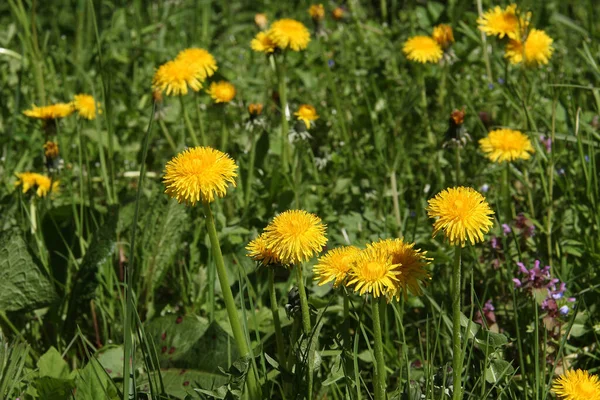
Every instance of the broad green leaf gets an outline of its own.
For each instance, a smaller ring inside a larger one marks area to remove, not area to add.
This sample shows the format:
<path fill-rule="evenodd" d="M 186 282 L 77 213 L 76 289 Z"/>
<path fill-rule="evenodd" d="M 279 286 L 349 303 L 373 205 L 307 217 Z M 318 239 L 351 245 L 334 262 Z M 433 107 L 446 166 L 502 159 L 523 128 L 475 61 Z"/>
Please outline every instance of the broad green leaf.
<path fill-rule="evenodd" d="M 181 399 L 188 395 L 194 395 L 194 388 L 210 388 L 217 387 L 224 384 L 227 380 L 223 375 L 209 372 L 190 369 L 162 369 L 161 375 L 165 390 L 169 395 Z M 143 391 L 148 392 L 150 388 L 147 378 L 141 382 L 140 389 Z"/>
<path fill-rule="evenodd" d="M 514 371 L 514 367 L 508 362 L 504 360 L 492 359 L 485 373 L 485 377 L 487 382 L 492 384 L 497 382 L 501 379 L 505 377 L 510 376 Z"/>
<path fill-rule="evenodd" d="M 109 347 L 107 346 L 100 350 L 95 356 L 106 372 L 111 378 L 123 378 L 123 360 L 124 354 L 123 347 L 119 346 Z"/>
<path fill-rule="evenodd" d="M 77 400 L 114 400 L 119 399 L 118 393 L 116 387 L 97 360 L 93 359 L 78 373 L 76 381 L 77 396 Z"/>

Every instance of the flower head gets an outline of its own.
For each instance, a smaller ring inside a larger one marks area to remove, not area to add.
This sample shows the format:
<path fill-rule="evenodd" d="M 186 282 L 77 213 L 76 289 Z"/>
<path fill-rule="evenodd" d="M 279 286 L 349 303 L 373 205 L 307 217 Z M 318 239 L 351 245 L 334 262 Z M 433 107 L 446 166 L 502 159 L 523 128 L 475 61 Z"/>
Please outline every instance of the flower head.
<path fill-rule="evenodd" d="M 406 41 L 403 47 L 403 51 L 409 60 L 415 61 L 421 63 L 436 63 L 440 61 L 443 55 L 443 51 L 442 48 L 435 39 L 427 36 L 415 36 Z"/>
<path fill-rule="evenodd" d="M 73 106 L 80 116 L 85 119 L 92 120 L 96 118 L 97 105 L 98 107 L 98 113 L 102 113 L 99 108 L 99 104 L 94 100 L 93 96 L 85 94 L 79 94 L 74 96 Z"/>
<path fill-rule="evenodd" d="M 500 39 L 506 36 L 512 39 L 519 39 L 519 34 L 523 29 L 527 21 L 517 16 L 517 4 L 512 4 L 503 9 L 499 6 L 494 7 L 483 14 L 477 21 L 479 25 L 478 28 L 489 36 L 498 36 Z"/>
<path fill-rule="evenodd" d="M 202 88 L 202 78 L 197 69 L 190 64 L 181 60 L 178 59 L 169 61 L 159 67 L 155 73 L 152 85 L 154 90 L 158 90 L 164 92 L 168 95 L 184 95 L 188 93 L 188 87 L 197 92 Z"/>
<path fill-rule="evenodd" d="M 213 82 L 207 91 L 216 103 L 228 103 L 234 98 L 236 94 L 236 90 L 234 86 L 230 83 L 226 81 L 220 81 L 218 82 Z"/>
<path fill-rule="evenodd" d="M 456 125 L 463 125 L 464 121 L 464 116 L 465 118 L 466 113 L 464 109 L 460 110 L 456 109 L 451 112 L 451 118 Z"/>
<path fill-rule="evenodd" d="M 312 121 L 318 120 L 319 116 L 316 111 L 316 110 L 313 106 L 306 104 L 302 104 L 294 114 L 297 118 L 305 123 L 307 129 L 309 129 Z"/>
<path fill-rule="evenodd" d="M 278 47 L 283 50 L 290 49 L 294 51 L 298 51 L 306 49 L 307 46 L 310 41 L 310 34 L 307 28 L 302 23 L 292 19 L 281 19 L 274 22 L 268 32 L 268 35 L 272 42 Z"/>
<path fill-rule="evenodd" d="M 428 280 L 430 276 L 429 272 L 424 267 L 429 264 L 430 259 L 426 257 L 426 252 L 414 248 L 415 243 L 406 243 L 401 239 L 388 239 L 381 240 L 370 245 L 372 247 L 381 249 L 388 253 L 392 258 L 392 262 L 395 266 L 394 271 L 399 273 L 396 276 L 398 281 L 396 293 L 392 293 L 398 300 L 402 291 L 406 300 L 409 291 L 414 295 L 421 296 L 423 292 L 419 284 L 420 282 Z"/>
<path fill-rule="evenodd" d="M 263 108 L 263 104 L 259 103 L 252 103 L 248 105 L 248 111 L 251 117 L 256 117 L 262 114 Z"/>
<path fill-rule="evenodd" d="M 453 31 L 451 26 L 445 24 L 441 24 L 434 27 L 432 37 L 443 49 L 448 48 L 454 41 Z"/>
<path fill-rule="evenodd" d="M 257 13 L 256 15 L 255 13 L 254 21 L 258 28 L 262 30 L 263 30 L 267 27 L 268 23 L 268 19 L 266 14 L 262 13 Z"/>
<path fill-rule="evenodd" d="M 70 103 L 59 103 L 47 106 L 39 107 L 34 105 L 32 109 L 22 112 L 27 116 L 33 118 L 45 120 L 52 120 L 66 117 L 70 115 L 74 112 L 74 106 Z"/>
<path fill-rule="evenodd" d="M 259 32 L 251 42 L 251 47 L 253 51 L 262 52 L 268 54 L 274 52 L 276 45 L 269 36 L 266 32 Z"/>
<path fill-rule="evenodd" d="M 34 188 L 38 197 L 44 197 L 50 192 L 54 192 L 58 191 L 59 181 L 54 181 L 49 177 L 37 173 L 27 172 L 16 174 L 19 179 L 15 182 L 15 186 L 22 186 L 22 193 L 27 193 L 30 189 Z"/>
<path fill-rule="evenodd" d="M 490 132 L 486 138 L 479 140 L 480 148 L 487 156 L 491 161 L 496 162 L 512 161 L 520 159 L 526 160 L 530 158 L 531 153 L 534 153 L 534 149 L 528 137 L 519 131 L 508 129 L 499 129 Z"/>
<path fill-rule="evenodd" d="M 327 243 L 327 239 L 325 235 L 326 226 L 322 223 L 320 218 L 313 214 L 302 210 L 288 210 L 278 215 L 274 219 L 265 229 L 265 237 L 266 247 L 274 252 L 281 260 L 285 264 L 297 264 L 308 260 L 321 251 L 323 246 Z"/>
<path fill-rule="evenodd" d="M 552 389 L 560 400 L 600 400 L 600 381 L 597 375 L 591 375 L 588 371 L 579 369 L 574 371 L 567 371 L 562 375 L 555 379 Z"/>
<path fill-rule="evenodd" d="M 280 260 L 271 249 L 268 249 L 266 245 L 265 233 L 262 234 L 250 242 L 246 247 L 248 251 L 247 256 L 253 259 L 254 261 L 258 261 L 264 265 L 274 265 L 281 264 Z"/>
<path fill-rule="evenodd" d="M 398 276 L 400 272 L 395 270 L 396 265 L 393 264 L 391 255 L 383 249 L 374 247 L 370 247 L 361 251 L 356 256 L 348 274 L 348 279 L 347 286 L 353 286 L 355 291 L 359 291 L 360 296 L 370 292 L 374 297 L 378 297 L 396 293 L 398 285 Z"/>
<path fill-rule="evenodd" d="M 332 12 L 332 17 L 336 20 L 341 20 L 344 16 L 345 13 L 343 8 L 339 7 L 336 7 Z"/>
<path fill-rule="evenodd" d="M 548 64 L 550 58 L 554 50 L 552 46 L 553 40 L 543 30 L 533 29 L 529 33 L 526 40 L 525 39 L 524 50 L 525 60 L 526 64 L 535 66 Z"/>
<path fill-rule="evenodd" d="M 312 19 L 316 22 L 318 22 L 324 19 L 325 14 L 325 10 L 322 4 L 314 4 L 312 5 L 311 5 L 308 11 L 308 12 Z"/>
<path fill-rule="evenodd" d="M 48 141 L 43 145 L 45 157 L 48 159 L 53 159 L 58 157 L 59 153 L 59 148 L 57 143 L 56 142 Z"/>
<path fill-rule="evenodd" d="M 203 81 L 208 77 L 212 76 L 216 71 L 218 69 L 216 61 L 212 54 L 206 50 L 201 48 L 190 48 L 183 50 L 177 55 L 176 60 L 189 65 L 196 75 L 199 80 Z"/>
<path fill-rule="evenodd" d="M 335 288 L 346 280 L 351 264 L 356 256 L 361 251 L 359 248 L 352 246 L 345 246 L 330 250 L 323 256 L 319 258 L 317 265 L 313 268 L 314 280 L 319 280 L 318 285 L 320 286 L 332 281 Z"/>
<path fill-rule="evenodd" d="M 427 213 L 430 218 L 437 218 L 434 224 L 434 229 L 433 236 L 437 235 L 442 230 L 451 245 L 459 245 L 464 247 L 468 239 L 473 244 L 483 241 L 484 234 L 488 232 L 493 225 L 491 217 L 494 213 L 483 196 L 472 188 L 462 187 L 455 187 L 446 189 L 439 193 L 433 198 L 428 201 Z"/>
<path fill-rule="evenodd" d="M 200 146 L 187 149 L 180 153 L 166 164 L 163 181 L 166 187 L 165 193 L 172 197 L 177 199 L 180 203 L 184 202 L 188 204 L 195 205 L 197 201 L 208 202 L 214 202 L 215 196 L 224 197 L 229 184 L 236 186 L 235 178 L 237 174 L 237 165 L 227 154 L 213 148 Z"/>

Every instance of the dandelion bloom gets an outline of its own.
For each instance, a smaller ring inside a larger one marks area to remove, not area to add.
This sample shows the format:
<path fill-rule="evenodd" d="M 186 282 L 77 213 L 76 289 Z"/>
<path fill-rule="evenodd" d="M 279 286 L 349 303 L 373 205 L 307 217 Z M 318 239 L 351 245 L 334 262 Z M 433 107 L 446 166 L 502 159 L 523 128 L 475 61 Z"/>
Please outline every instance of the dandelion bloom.
<path fill-rule="evenodd" d="M 488 232 L 493 225 L 491 215 L 494 214 L 486 200 L 483 196 L 472 188 L 462 187 L 455 187 L 446 189 L 439 193 L 433 198 L 428 201 L 427 213 L 430 218 L 437 218 L 434 224 L 433 236 L 435 237 L 442 230 L 451 245 L 459 245 L 463 247 L 468 239 L 472 244 L 483 241 L 484 234 Z"/>
<path fill-rule="evenodd" d="M 334 281 L 332 286 L 337 287 L 346 280 L 349 270 L 354 259 L 361 250 L 354 246 L 343 246 L 329 251 L 323 256 L 319 258 L 317 265 L 313 268 L 314 280 L 319 280 L 318 285 L 321 286 L 329 282 Z"/>
<path fill-rule="evenodd" d="M 358 291 L 361 296 L 366 293 L 370 293 L 376 298 L 381 296 L 396 293 L 398 285 L 398 276 L 399 272 L 394 270 L 396 266 L 392 261 L 392 256 L 382 249 L 373 247 L 369 247 L 357 254 L 349 272 L 347 286 L 353 286 L 355 291 Z"/>
<path fill-rule="evenodd" d="M 323 5 L 321 4 L 315 4 L 311 5 L 308 11 L 312 19 L 317 22 L 323 20 L 325 15 L 325 10 Z"/>
<path fill-rule="evenodd" d="M 446 48 L 450 46 L 454 41 L 453 31 L 451 26 L 445 24 L 441 24 L 434 27 L 432 37 L 442 48 Z"/>
<path fill-rule="evenodd" d="M 263 30 L 267 27 L 268 23 L 268 19 L 266 14 L 262 13 L 257 13 L 256 15 L 255 13 L 254 21 L 257 26 L 261 29 Z"/>
<path fill-rule="evenodd" d="M 79 94 L 74 96 L 73 106 L 80 116 L 85 119 L 92 120 L 96 118 L 96 111 L 97 103 L 91 95 L 83 94 Z M 97 112 L 100 113 L 100 110 Z"/>
<path fill-rule="evenodd" d="M 188 93 L 188 87 L 197 92 L 202 88 L 201 77 L 197 69 L 190 64 L 181 60 L 175 60 L 169 61 L 159 67 L 155 73 L 152 84 L 154 90 L 158 90 L 164 92 L 168 95 L 184 95 Z"/>
<path fill-rule="evenodd" d="M 271 53 L 275 51 L 276 46 L 274 42 L 270 38 L 267 33 L 263 32 L 259 32 L 251 42 L 251 46 L 252 50 L 259 52 L 267 53 Z"/>
<path fill-rule="evenodd" d="M 516 14 L 517 4 L 512 4 L 503 9 L 499 6 L 497 6 L 484 13 L 477 21 L 479 25 L 478 28 L 489 36 L 498 36 L 500 39 L 506 36 L 512 39 L 518 39 L 520 31 L 524 28 L 522 25 L 527 24 L 524 19 L 519 20 L 518 16 Z"/>
<path fill-rule="evenodd" d="M 543 65 L 548 64 L 550 58 L 554 50 L 552 46 L 553 40 L 542 30 L 532 29 L 528 35 L 524 45 L 525 63 L 531 65 Z"/>
<path fill-rule="evenodd" d="M 51 159 L 57 158 L 59 154 L 59 148 L 57 143 L 55 142 L 49 141 L 44 144 L 43 149 L 44 147 L 44 153 L 46 158 Z"/>
<path fill-rule="evenodd" d="M 274 265 L 281 264 L 281 262 L 277 256 L 272 250 L 267 248 L 266 243 L 265 235 L 263 232 L 262 234 L 250 242 L 246 247 L 248 251 L 247 256 L 256 261 L 260 262 L 264 265 Z"/>
<path fill-rule="evenodd" d="M 207 92 L 216 103 L 228 103 L 234 98 L 236 94 L 236 90 L 234 86 L 230 83 L 226 81 L 221 81 L 217 82 L 212 82 Z"/>
<path fill-rule="evenodd" d="M 248 111 L 251 116 L 255 117 L 260 115 L 261 113 L 262 115 L 263 108 L 263 104 L 259 103 L 252 103 L 248 105 Z"/>
<path fill-rule="evenodd" d="M 398 280 L 396 293 L 392 293 L 398 300 L 402 291 L 406 300 L 409 291 L 414 295 L 421 296 L 423 293 L 419 283 L 428 280 L 430 276 L 429 272 L 424 267 L 429 264 L 430 259 L 426 257 L 426 252 L 414 248 L 415 243 L 406 243 L 401 239 L 386 239 L 370 244 L 371 247 L 382 249 L 392 257 L 392 262 L 395 266 L 394 271 L 399 273 L 395 276 Z"/>
<path fill-rule="evenodd" d="M 326 226 L 322 223 L 320 218 L 313 214 L 302 210 L 288 210 L 275 217 L 273 221 L 265 228 L 265 239 L 267 248 L 272 250 L 282 261 L 285 264 L 297 264 L 301 262 L 307 261 L 322 250 L 327 241 L 325 234 Z"/>
<path fill-rule="evenodd" d="M 302 23 L 292 19 L 281 19 L 274 22 L 268 32 L 268 35 L 272 42 L 278 47 L 283 50 L 290 48 L 291 50 L 296 51 L 305 50 L 310 40 L 310 34 L 308 29 Z"/>
<path fill-rule="evenodd" d="M 297 118 L 305 123 L 307 129 L 310 128 L 311 122 L 317 120 L 319 116 L 316 111 L 316 110 L 313 106 L 306 104 L 302 104 L 294 114 Z"/>
<path fill-rule="evenodd" d="M 519 131 L 508 129 L 497 129 L 499 130 L 490 131 L 487 137 L 479 140 L 480 148 L 487 156 L 491 161 L 496 162 L 512 161 L 520 159 L 530 159 L 530 153 L 534 153 L 534 149 L 528 137 Z"/>
<path fill-rule="evenodd" d="M 70 103 L 59 103 L 47 106 L 39 107 L 34 105 L 32 109 L 22 112 L 27 116 L 33 118 L 45 120 L 52 120 L 66 117 L 70 115 L 74 112 L 74 106 Z"/>
<path fill-rule="evenodd" d="M 190 48 L 182 50 L 175 59 L 189 65 L 197 74 L 198 78 L 202 81 L 214 74 L 218 68 L 216 61 L 212 54 L 206 50 L 201 48 Z"/>
<path fill-rule="evenodd" d="M 332 17 L 336 20 L 341 20 L 344 16 L 344 9 L 340 7 L 336 7 L 332 12 Z"/>
<path fill-rule="evenodd" d="M 552 389 L 556 394 L 558 399 L 563 400 L 600 400 L 600 382 L 598 376 L 590 374 L 588 371 L 579 369 L 574 371 L 567 371 L 562 375 L 555 379 Z"/>
<path fill-rule="evenodd" d="M 174 198 L 180 203 L 184 202 L 193 205 L 200 201 L 209 203 L 214 201 L 215 196 L 224 197 L 229 184 L 236 186 L 237 166 L 229 155 L 213 148 L 199 146 L 184 150 L 166 164 L 163 182 L 166 187 L 165 193 Z"/>
<path fill-rule="evenodd" d="M 406 41 L 403 47 L 403 51 L 409 60 L 424 63 L 430 62 L 435 63 L 439 62 L 443 56 L 443 52 L 442 48 L 435 39 L 427 36 L 415 36 Z"/>
<path fill-rule="evenodd" d="M 18 179 L 15 183 L 15 186 L 22 186 L 22 193 L 27 193 L 30 189 L 34 188 L 38 197 L 44 197 L 50 192 L 56 192 L 58 189 L 59 181 L 54 181 L 49 177 L 37 173 L 27 172 L 16 174 Z"/>

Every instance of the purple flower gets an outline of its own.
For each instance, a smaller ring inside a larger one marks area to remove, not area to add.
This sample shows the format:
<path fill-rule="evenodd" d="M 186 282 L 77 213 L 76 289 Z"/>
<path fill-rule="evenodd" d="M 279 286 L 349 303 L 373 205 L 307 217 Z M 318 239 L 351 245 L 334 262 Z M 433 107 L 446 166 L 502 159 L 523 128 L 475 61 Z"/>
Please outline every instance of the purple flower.
<path fill-rule="evenodd" d="M 563 305 L 563 306 L 559 308 L 559 313 L 563 316 L 569 315 L 568 314 L 570 310 L 568 306 L 567 305 Z"/>
<path fill-rule="evenodd" d="M 495 308 L 492 303 L 491 299 L 485 303 L 480 312 L 479 310 L 476 312 L 475 321 L 481 325 L 483 325 L 483 318 L 485 317 L 486 322 L 488 326 L 496 323 Z M 483 311 L 483 316 L 482 314 Z"/>
<path fill-rule="evenodd" d="M 544 145 L 546 149 L 547 153 L 550 153 L 552 148 L 552 139 L 549 137 L 544 136 L 546 135 L 540 135 L 540 140 Z"/>
<path fill-rule="evenodd" d="M 507 224 L 502 224 L 503 231 L 504 235 L 506 235 L 510 234 L 512 230 L 511 231 L 511 227 Z"/>
<path fill-rule="evenodd" d="M 555 287 L 555 284 L 558 283 L 558 279 L 551 278 L 550 273 L 550 266 L 545 266 L 544 268 L 540 268 L 541 261 L 535 260 L 533 268 L 527 269 L 521 261 L 517 263 L 519 270 L 519 272 L 524 276 L 520 278 L 513 278 L 513 282 L 515 283 L 515 287 L 522 287 L 530 290 L 544 288 L 550 289 Z"/>
<path fill-rule="evenodd" d="M 489 190 L 489 186 L 488 184 L 484 184 L 480 187 L 480 191 L 483 193 L 487 193 Z"/>

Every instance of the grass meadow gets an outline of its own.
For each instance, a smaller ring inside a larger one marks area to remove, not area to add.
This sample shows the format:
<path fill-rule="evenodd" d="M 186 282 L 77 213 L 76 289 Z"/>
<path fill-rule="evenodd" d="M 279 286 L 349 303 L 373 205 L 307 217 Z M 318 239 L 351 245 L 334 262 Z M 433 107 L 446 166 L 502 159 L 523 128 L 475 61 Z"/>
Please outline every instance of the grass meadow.
<path fill-rule="evenodd" d="M 368 400 L 405 399 L 599 400 L 600 266 L 600 8 L 595 0 L 449 1 L 401 0 L 293 1 L 131 0 L 3 0 L 0 9 L 0 398 L 14 400 L 249 399 Z"/>

